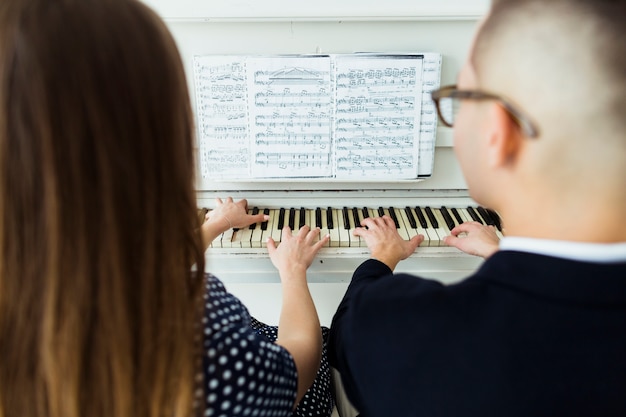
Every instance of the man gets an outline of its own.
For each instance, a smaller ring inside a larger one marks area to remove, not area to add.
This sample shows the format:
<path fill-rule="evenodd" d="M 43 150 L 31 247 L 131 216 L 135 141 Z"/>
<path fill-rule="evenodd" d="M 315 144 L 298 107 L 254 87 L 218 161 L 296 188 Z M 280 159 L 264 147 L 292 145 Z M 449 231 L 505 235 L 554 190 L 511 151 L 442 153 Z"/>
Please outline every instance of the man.
<path fill-rule="evenodd" d="M 445 243 L 487 259 L 477 272 L 460 283 L 449 286 L 414 276 L 391 273 L 397 264 L 416 249 L 422 238 L 402 242 L 389 218 L 365 219 L 355 234 L 366 240 L 372 257 L 358 268 L 333 320 L 331 331 L 331 364 L 340 372 L 348 397 L 363 416 L 626 416 L 626 161 L 626 1 L 594 0 L 496 0 L 480 27 L 456 86 L 433 92 L 444 123 L 455 128 L 455 150 L 474 200 L 499 212 L 505 223 L 505 236 L 499 243 L 493 232 L 472 222 L 457 227 Z M 454 115 L 442 107 L 445 101 L 453 102 Z"/>

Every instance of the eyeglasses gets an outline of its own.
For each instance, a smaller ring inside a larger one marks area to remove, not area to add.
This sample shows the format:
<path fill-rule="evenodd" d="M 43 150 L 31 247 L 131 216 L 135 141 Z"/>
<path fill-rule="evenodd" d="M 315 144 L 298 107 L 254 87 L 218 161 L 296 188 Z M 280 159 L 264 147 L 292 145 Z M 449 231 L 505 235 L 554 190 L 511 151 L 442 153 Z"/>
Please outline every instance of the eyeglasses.
<path fill-rule="evenodd" d="M 451 85 L 440 88 L 431 92 L 431 96 L 436 106 L 438 115 L 443 124 L 452 128 L 460 106 L 460 101 L 465 99 L 480 100 L 496 100 L 511 116 L 519 125 L 526 136 L 531 138 L 535 138 L 539 135 L 538 130 L 534 123 L 516 107 L 507 100 L 497 95 L 476 90 L 459 90 L 456 85 Z"/>

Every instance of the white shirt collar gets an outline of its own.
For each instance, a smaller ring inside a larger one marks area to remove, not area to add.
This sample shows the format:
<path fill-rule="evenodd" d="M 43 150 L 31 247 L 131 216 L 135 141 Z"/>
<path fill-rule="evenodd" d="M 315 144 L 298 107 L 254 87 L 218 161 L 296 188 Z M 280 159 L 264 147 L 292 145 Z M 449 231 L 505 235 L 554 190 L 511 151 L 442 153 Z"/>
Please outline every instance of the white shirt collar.
<path fill-rule="evenodd" d="M 626 262 L 626 242 L 606 244 L 597 243 L 577 242 L 555 240 L 539 239 L 523 237 L 503 237 L 500 242 L 500 250 L 512 250 L 552 256 L 573 260 L 601 263 L 611 263 Z"/>

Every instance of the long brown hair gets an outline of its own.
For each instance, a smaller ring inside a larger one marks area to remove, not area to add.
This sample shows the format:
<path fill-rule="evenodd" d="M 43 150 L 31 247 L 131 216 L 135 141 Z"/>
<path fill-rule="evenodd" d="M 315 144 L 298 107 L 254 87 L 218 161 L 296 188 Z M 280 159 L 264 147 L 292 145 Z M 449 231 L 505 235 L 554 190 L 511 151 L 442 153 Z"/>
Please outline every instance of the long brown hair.
<path fill-rule="evenodd" d="M 0 5 L 0 415 L 7 417 L 96 417 L 191 416 L 198 358 L 199 306 L 204 265 L 197 225 L 194 189 L 193 123 L 184 71 L 174 41 L 159 17 L 136 0 L 1 0 Z M 190 274 L 194 264 L 201 273 Z"/>

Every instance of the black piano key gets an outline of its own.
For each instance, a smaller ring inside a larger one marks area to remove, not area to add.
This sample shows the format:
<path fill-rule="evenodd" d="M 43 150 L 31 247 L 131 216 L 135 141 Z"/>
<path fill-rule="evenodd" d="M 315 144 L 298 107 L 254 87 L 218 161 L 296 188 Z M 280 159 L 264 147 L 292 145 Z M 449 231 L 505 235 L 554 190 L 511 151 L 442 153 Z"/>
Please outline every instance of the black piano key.
<path fill-rule="evenodd" d="M 269 220 L 265 221 L 264 220 L 261 224 L 261 230 L 265 231 L 266 230 L 267 230 Z M 270 211 L 270 210 L 266 208 L 266 209 L 263 210 L 264 215 L 269 215 Z"/>
<path fill-rule="evenodd" d="M 291 230 L 294 230 L 295 228 L 295 210 L 294 208 L 290 208 L 289 211 L 289 220 L 288 224 Z"/>
<path fill-rule="evenodd" d="M 385 214 L 384 211 L 383 207 L 379 207 L 378 209 L 378 213 L 379 217 L 385 216 L 383 215 Z"/>
<path fill-rule="evenodd" d="M 333 218 L 332 214 L 333 210 L 331 207 L 327 207 L 326 216 L 327 214 L 327 223 L 328 229 L 334 229 L 334 225 Z"/>
<path fill-rule="evenodd" d="M 467 209 L 468 212 L 474 221 L 478 222 L 482 224 L 485 224 L 478 214 L 476 212 L 471 206 L 468 206 Z"/>
<path fill-rule="evenodd" d="M 445 222 L 449 229 L 452 230 L 456 225 L 454 221 L 445 206 L 440 207 L 440 211 Z"/>
<path fill-rule="evenodd" d="M 362 213 L 363 219 L 370 217 L 369 214 L 369 209 L 367 207 L 363 207 L 362 209 Z"/>
<path fill-rule="evenodd" d="M 415 229 L 417 228 L 417 224 L 414 216 L 413 215 L 409 206 L 406 206 L 404 210 L 410 224 L 411 228 Z"/>
<path fill-rule="evenodd" d="M 395 213 L 395 209 L 393 207 L 389 207 L 389 214 L 392 219 L 394 222 L 396 229 L 399 229 L 400 227 L 399 222 L 397 218 Z"/>
<path fill-rule="evenodd" d="M 322 226 L 322 217 L 321 208 L 319 207 L 318 206 L 315 210 L 315 226 L 319 228 L 323 227 Z"/>
<path fill-rule="evenodd" d="M 483 207 L 479 206 L 478 205 L 477 210 L 480 216 L 484 219 L 484 223 L 486 223 L 488 225 L 495 226 L 495 223 L 489 214 Z"/>
<path fill-rule="evenodd" d="M 455 208 L 452 208 L 450 209 L 453 215 L 457 221 L 458 224 L 460 224 L 464 222 L 464 220 L 458 212 L 459 211 Z"/>
<path fill-rule="evenodd" d="M 486 210 L 490 215 L 495 223 L 496 228 L 500 231 L 502 232 L 502 223 L 500 218 L 498 214 L 493 210 L 487 208 Z"/>
<path fill-rule="evenodd" d="M 424 209 L 427 216 L 433 228 L 439 228 L 439 226 L 438 222 L 433 213 L 430 207 L 425 207 Z"/>
<path fill-rule="evenodd" d="M 301 207 L 300 209 L 299 222 L 299 228 L 302 228 L 306 223 L 306 212 L 305 208 Z"/>
<path fill-rule="evenodd" d="M 344 223 L 344 229 L 348 230 L 352 227 L 350 227 L 349 213 L 347 207 L 343 207 L 342 212 Z"/>
<path fill-rule="evenodd" d="M 355 228 L 360 226 L 360 219 L 358 211 L 359 210 L 355 207 L 353 207 L 352 210 L 353 223 Z"/>
<path fill-rule="evenodd" d="M 285 217 L 285 210 L 284 208 L 280 208 L 279 211 L 279 217 L 277 226 L 277 230 L 282 230 L 284 225 Z"/>
<path fill-rule="evenodd" d="M 252 211 L 252 215 L 257 215 L 259 212 L 259 208 L 257 207 L 253 207 Z M 250 231 L 256 229 L 256 223 L 254 223 L 249 226 Z"/>
<path fill-rule="evenodd" d="M 414 210 L 421 227 L 424 228 L 428 228 L 428 224 L 424 215 L 421 208 L 418 205 Z"/>

